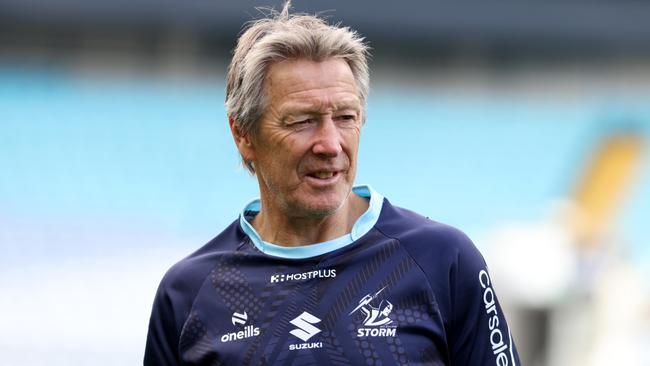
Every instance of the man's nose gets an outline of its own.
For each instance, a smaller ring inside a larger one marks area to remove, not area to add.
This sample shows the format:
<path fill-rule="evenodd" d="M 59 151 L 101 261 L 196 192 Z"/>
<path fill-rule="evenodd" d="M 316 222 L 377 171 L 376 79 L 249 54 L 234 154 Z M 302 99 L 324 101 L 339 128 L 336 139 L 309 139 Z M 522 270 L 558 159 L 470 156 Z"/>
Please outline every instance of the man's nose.
<path fill-rule="evenodd" d="M 320 121 L 315 138 L 316 140 L 312 149 L 314 154 L 323 156 L 332 157 L 336 156 L 342 151 L 341 140 L 341 134 L 336 124 L 332 119 L 331 116 L 326 116 Z"/>

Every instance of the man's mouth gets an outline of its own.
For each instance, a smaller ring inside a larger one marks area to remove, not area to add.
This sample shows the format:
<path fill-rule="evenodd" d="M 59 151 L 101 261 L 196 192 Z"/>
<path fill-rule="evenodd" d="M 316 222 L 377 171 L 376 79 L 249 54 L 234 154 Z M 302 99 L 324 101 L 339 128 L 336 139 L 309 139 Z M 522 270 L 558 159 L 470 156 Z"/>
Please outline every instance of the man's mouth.
<path fill-rule="evenodd" d="M 339 177 L 343 171 L 337 170 L 315 170 L 305 174 L 308 178 L 312 179 L 312 182 L 317 183 L 327 183 L 327 184 L 335 182 Z"/>
<path fill-rule="evenodd" d="M 311 174 L 310 175 L 316 178 L 321 179 L 327 179 L 332 177 L 336 174 L 338 174 L 336 172 L 328 171 L 318 171 L 320 172 L 315 172 Z"/>

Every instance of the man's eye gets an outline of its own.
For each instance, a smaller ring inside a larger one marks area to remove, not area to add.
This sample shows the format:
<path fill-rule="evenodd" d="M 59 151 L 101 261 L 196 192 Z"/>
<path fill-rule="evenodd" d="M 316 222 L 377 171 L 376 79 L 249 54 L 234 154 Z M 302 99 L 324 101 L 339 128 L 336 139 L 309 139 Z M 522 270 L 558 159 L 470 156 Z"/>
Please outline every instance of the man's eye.
<path fill-rule="evenodd" d="M 307 119 L 303 119 L 295 121 L 290 124 L 293 126 L 301 126 L 309 124 L 315 121 L 311 118 L 305 118 Z"/>
<path fill-rule="evenodd" d="M 354 115 L 340 115 L 342 116 L 337 116 L 336 119 L 342 121 L 354 121 L 356 120 L 356 116 Z"/>

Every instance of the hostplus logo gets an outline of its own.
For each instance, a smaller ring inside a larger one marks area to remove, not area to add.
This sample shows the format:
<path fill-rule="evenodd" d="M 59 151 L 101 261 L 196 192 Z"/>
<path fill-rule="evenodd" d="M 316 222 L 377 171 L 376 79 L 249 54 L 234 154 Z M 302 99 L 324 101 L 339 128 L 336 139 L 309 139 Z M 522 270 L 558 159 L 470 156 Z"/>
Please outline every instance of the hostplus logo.
<path fill-rule="evenodd" d="M 316 342 L 308 343 L 306 342 L 322 330 L 313 325 L 320 322 L 322 320 L 305 311 L 297 317 L 289 322 L 298 328 L 291 331 L 289 333 L 305 342 L 298 344 L 289 344 L 289 350 L 313 349 L 318 348 L 322 348 L 322 342 Z"/>
<path fill-rule="evenodd" d="M 368 294 L 361 299 L 357 307 L 348 314 L 351 315 L 358 311 L 365 315 L 363 326 L 357 329 L 357 337 L 396 337 L 396 326 L 393 321 L 389 316 L 393 309 L 393 304 L 387 300 L 381 300 L 377 303 L 377 298 L 386 287 L 384 287 L 373 294 Z"/>
<path fill-rule="evenodd" d="M 223 335 L 220 340 L 224 343 L 237 340 L 258 336 L 260 333 L 260 328 L 253 325 L 244 326 L 248 319 L 247 313 L 244 311 L 243 313 L 239 313 L 235 312 L 232 316 L 231 321 L 234 326 L 241 326 L 245 329 L 235 332 L 228 333 Z"/>
<path fill-rule="evenodd" d="M 271 275 L 270 279 L 270 283 L 275 283 L 289 281 L 298 281 L 310 279 L 315 278 L 336 278 L 336 269 L 323 269 L 321 270 L 316 270 L 305 272 L 299 273 L 283 274 L 279 274 Z"/>

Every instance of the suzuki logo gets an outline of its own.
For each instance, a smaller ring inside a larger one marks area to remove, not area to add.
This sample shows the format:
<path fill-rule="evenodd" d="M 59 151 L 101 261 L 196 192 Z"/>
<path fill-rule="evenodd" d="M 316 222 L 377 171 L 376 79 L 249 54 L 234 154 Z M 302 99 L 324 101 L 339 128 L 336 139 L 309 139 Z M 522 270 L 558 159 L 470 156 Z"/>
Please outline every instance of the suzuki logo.
<path fill-rule="evenodd" d="M 322 320 L 307 312 L 304 312 L 289 322 L 294 325 L 300 329 L 293 329 L 290 333 L 305 342 L 318 333 L 322 331 L 316 327 L 312 324 L 318 323 Z"/>
<path fill-rule="evenodd" d="M 243 313 L 243 314 L 235 312 L 233 315 L 231 319 L 233 325 L 242 324 L 242 325 L 245 324 L 248 318 L 246 312 Z"/>

